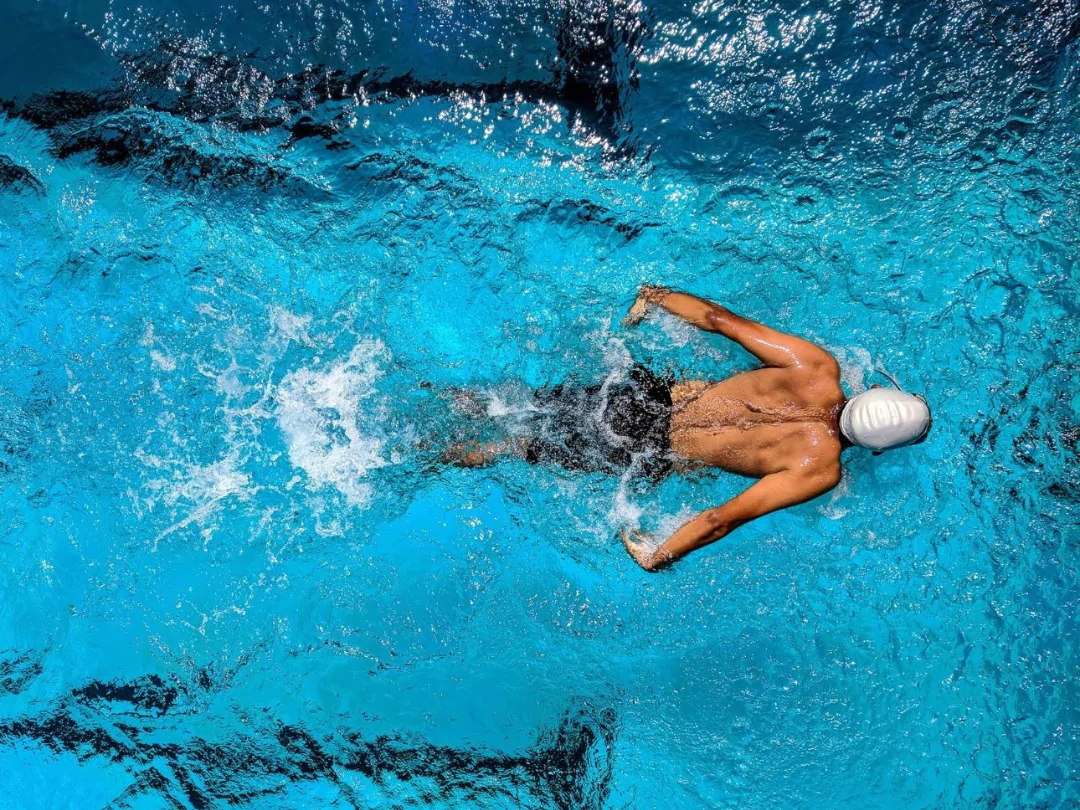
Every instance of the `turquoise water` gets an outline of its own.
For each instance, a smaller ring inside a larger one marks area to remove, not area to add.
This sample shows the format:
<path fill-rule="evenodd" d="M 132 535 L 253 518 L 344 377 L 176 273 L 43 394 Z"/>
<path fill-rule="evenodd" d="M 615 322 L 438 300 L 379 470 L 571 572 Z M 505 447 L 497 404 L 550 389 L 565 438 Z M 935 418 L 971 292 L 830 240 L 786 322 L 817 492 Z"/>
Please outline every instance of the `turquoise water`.
<path fill-rule="evenodd" d="M 0 67 L 0 807 L 22 808 L 1065 808 L 1080 804 L 1077 627 L 1080 397 L 1077 393 L 1078 31 L 1076 4 L 868 3 L 299 3 L 288 6 L 6 0 Z M 661 533 L 746 486 L 733 476 L 699 475 L 654 485 L 509 463 L 481 471 L 440 466 L 438 449 L 476 427 L 445 389 L 475 388 L 493 414 L 514 416 L 530 389 L 572 377 L 595 383 L 637 361 L 690 376 L 717 376 L 753 366 L 739 348 L 662 319 L 627 333 L 617 323 L 643 281 L 683 287 L 827 346 L 841 361 L 848 390 L 861 391 L 879 365 L 932 403 L 936 427 L 927 443 L 880 457 L 849 451 L 842 486 L 819 501 L 764 518 L 660 575 L 643 574 L 616 539 L 625 524 Z"/>

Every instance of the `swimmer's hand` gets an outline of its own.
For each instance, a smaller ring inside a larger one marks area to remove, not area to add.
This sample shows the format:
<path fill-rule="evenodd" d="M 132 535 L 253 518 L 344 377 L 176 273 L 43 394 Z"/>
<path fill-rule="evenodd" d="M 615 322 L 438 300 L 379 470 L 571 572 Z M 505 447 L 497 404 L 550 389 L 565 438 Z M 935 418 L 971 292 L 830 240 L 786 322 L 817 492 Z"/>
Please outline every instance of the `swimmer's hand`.
<path fill-rule="evenodd" d="M 633 327 L 640 323 L 648 314 L 651 308 L 659 303 L 662 298 L 670 292 L 669 288 L 651 285 L 641 285 L 636 299 L 622 322 L 623 327 Z"/>
<path fill-rule="evenodd" d="M 655 572 L 665 567 L 673 560 L 669 555 L 660 552 L 656 542 L 647 534 L 638 530 L 625 529 L 621 534 L 622 541 L 630 556 L 645 570 L 649 572 Z"/>

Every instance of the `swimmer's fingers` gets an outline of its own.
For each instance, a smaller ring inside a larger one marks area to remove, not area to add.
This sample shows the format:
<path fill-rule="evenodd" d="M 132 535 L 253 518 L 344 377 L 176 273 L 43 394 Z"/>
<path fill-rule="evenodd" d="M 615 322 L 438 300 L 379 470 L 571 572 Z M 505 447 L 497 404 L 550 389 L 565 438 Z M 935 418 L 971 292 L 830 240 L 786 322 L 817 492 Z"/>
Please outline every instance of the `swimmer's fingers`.
<path fill-rule="evenodd" d="M 622 321 L 623 327 L 629 328 L 637 325 L 644 319 L 648 312 L 648 303 L 639 297 L 634 303 Z"/>
<path fill-rule="evenodd" d="M 625 548 L 632 558 L 645 570 L 650 572 L 656 570 L 656 565 L 654 559 L 655 554 L 650 547 L 655 545 L 647 534 L 638 530 L 624 529 L 620 535 Z"/>
<path fill-rule="evenodd" d="M 622 321 L 622 325 L 627 328 L 635 326 L 641 322 L 646 316 L 653 302 L 653 288 L 648 285 L 642 285 L 639 290 L 634 302 L 627 314 Z"/>
<path fill-rule="evenodd" d="M 635 530 L 625 529 L 620 533 L 620 537 L 624 546 L 631 557 L 638 561 L 638 554 L 642 551 L 641 544 L 637 537 L 642 533 Z"/>
<path fill-rule="evenodd" d="M 648 314 L 652 307 L 656 306 L 662 298 L 670 292 L 669 288 L 645 284 L 640 286 L 636 299 L 622 322 L 624 327 L 633 327 L 640 323 Z"/>

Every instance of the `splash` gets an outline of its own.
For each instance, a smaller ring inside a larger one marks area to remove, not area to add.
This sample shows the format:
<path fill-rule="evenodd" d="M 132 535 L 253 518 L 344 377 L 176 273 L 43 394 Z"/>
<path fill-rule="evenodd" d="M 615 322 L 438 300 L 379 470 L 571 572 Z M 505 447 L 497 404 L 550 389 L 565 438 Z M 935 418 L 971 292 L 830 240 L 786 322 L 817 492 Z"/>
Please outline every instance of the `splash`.
<path fill-rule="evenodd" d="M 152 550 L 156 551 L 160 542 L 175 533 L 193 524 L 200 526 L 205 547 L 213 536 L 216 517 L 223 507 L 223 502 L 232 497 L 247 499 L 252 493 L 250 476 L 238 469 L 238 459 L 234 454 L 208 465 L 188 464 L 174 470 L 172 479 L 160 479 L 148 482 L 147 489 L 159 495 L 160 499 L 166 506 L 175 507 L 181 503 L 193 505 L 185 517 L 168 527 L 154 538 Z M 162 467 L 169 463 L 147 455 L 142 461 L 152 466 Z M 146 505 L 152 508 L 156 498 L 149 498 Z"/>
<path fill-rule="evenodd" d="M 630 498 L 629 488 L 630 480 L 630 471 L 620 478 L 619 485 L 612 499 L 611 506 L 607 514 L 607 520 L 610 525 L 617 530 L 626 529 L 636 529 L 640 527 L 640 522 L 645 510 Z"/>
<path fill-rule="evenodd" d="M 874 367 L 874 362 L 869 351 L 860 347 L 839 347 L 829 349 L 836 359 L 840 367 L 841 375 L 841 382 L 850 390 L 852 395 L 858 394 L 867 389 L 866 379 L 870 376 Z"/>
<path fill-rule="evenodd" d="M 372 486 L 365 479 L 370 471 L 389 464 L 383 455 L 385 441 L 378 426 L 380 405 L 376 397 L 375 383 L 382 374 L 381 365 L 389 356 L 383 344 L 376 340 L 362 340 L 352 350 L 346 359 L 323 370 L 308 367 L 292 372 L 281 381 L 276 393 L 276 413 L 278 424 L 287 443 L 289 460 L 306 475 L 308 489 L 316 490 L 330 486 L 339 490 L 351 506 L 363 508 L 371 502 Z"/>

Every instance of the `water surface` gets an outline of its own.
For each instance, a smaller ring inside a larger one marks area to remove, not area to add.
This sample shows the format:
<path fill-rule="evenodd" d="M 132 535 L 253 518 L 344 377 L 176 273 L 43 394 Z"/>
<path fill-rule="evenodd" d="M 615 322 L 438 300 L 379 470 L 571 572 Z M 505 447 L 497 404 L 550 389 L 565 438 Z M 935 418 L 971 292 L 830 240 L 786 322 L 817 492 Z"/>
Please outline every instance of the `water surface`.
<path fill-rule="evenodd" d="M 6 2 L 0 44 L 0 553 L 0 776 L 6 808 L 701 808 L 1026 808 L 1076 805 L 1078 544 L 1077 238 L 1078 31 L 1076 3 L 401 3 Z M 627 333 L 617 323 L 643 281 L 682 287 L 823 344 L 840 358 L 849 391 L 863 390 L 882 366 L 932 403 L 936 425 L 928 443 L 877 458 L 851 451 L 841 487 L 816 502 L 764 518 L 658 576 L 641 573 L 615 538 L 627 522 L 659 533 L 739 492 L 745 480 L 706 474 L 652 486 L 513 463 L 478 472 L 439 466 L 436 451 L 470 424 L 441 391 L 471 386 L 500 413 L 520 407 L 534 386 L 619 375 L 633 359 L 691 376 L 719 376 L 754 366 L 739 348 L 664 319 Z"/>

